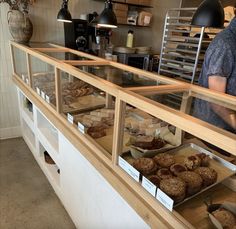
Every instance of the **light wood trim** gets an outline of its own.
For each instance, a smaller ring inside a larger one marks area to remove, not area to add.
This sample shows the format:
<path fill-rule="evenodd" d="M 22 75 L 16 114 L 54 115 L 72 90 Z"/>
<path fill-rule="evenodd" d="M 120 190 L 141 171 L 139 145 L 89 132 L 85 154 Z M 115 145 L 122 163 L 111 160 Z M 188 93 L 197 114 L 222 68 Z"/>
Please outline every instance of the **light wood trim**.
<path fill-rule="evenodd" d="M 56 102 L 56 107 L 57 111 L 59 114 L 62 113 L 62 101 L 61 86 L 61 81 L 60 70 L 57 68 L 55 68 L 55 86 Z"/>
<path fill-rule="evenodd" d="M 62 62 L 70 65 L 77 66 L 84 66 L 82 65 L 89 66 L 98 66 L 109 65 L 109 62 L 108 61 L 104 61 L 88 60 L 64 60 L 60 62 Z"/>
<path fill-rule="evenodd" d="M 12 66 L 13 74 L 16 74 L 16 68 L 14 54 L 13 46 L 11 42 L 9 42 L 10 47 L 11 59 Z"/>
<path fill-rule="evenodd" d="M 120 154 L 121 151 L 122 153 L 123 145 L 124 130 L 125 122 L 125 116 L 126 104 L 119 99 L 119 96 L 116 100 L 115 115 L 114 129 L 113 140 L 112 157 L 112 161 L 114 165 L 117 165 L 118 163 L 118 158 Z"/>
<path fill-rule="evenodd" d="M 145 221 L 152 228 L 182 228 L 187 228 L 184 223 L 186 221 L 183 219 L 179 219 L 172 214 L 153 198 L 136 182 L 132 179 L 120 168 L 118 166 L 114 167 L 111 161 L 104 156 L 97 148 L 91 145 L 87 144 L 88 141 L 86 141 L 85 135 L 81 134 L 76 128 L 72 128 L 72 126 L 48 104 L 32 89 L 19 80 L 15 75 L 13 80 L 19 88 L 25 94 L 59 131 L 61 131 L 63 134 L 80 152 L 101 174 L 120 194 L 131 206 Z M 151 204 L 149 202 L 151 198 Z"/>
<path fill-rule="evenodd" d="M 221 148 L 234 155 L 236 155 L 236 136 L 232 133 L 226 131 L 209 124 L 198 119 L 190 116 L 179 111 L 177 111 L 166 106 L 146 98 L 134 93 L 130 91 L 120 91 L 120 98 L 124 101 L 142 110 L 171 124 L 181 129 L 194 135 L 195 136 Z"/>
<path fill-rule="evenodd" d="M 60 52 L 58 53 L 63 52 L 69 52 L 70 49 L 66 48 L 31 48 L 31 50 L 33 50 L 41 52 L 47 52 L 45 53 L 49 52 L 51 53 L 56 52 Z"/>
<path fill-rule="evenodd" d="M 28 53 L 26 53 L 26 57 L 27 67 L 28 76 L 30 88 L 31 87 L 33 86 L 32 74 L 31 67 L 31 61 L 30 57 Z"/>

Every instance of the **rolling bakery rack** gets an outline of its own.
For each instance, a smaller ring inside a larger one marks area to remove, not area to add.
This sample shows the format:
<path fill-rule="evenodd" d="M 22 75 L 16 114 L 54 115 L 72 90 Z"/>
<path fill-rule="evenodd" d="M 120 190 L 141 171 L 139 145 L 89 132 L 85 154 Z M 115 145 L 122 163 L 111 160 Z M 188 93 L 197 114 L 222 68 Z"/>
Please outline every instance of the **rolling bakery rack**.
<path fill-rule="evenodd" d="M 56 163 L 54 167 L 46 166 L 46 175 L 74 221 L 78 218 L 66 204 L 77 196 L 70 195 L 65 184 L 75 188 L 77 180 L 71 181 L 65 174 L 71 174 L 72 169 L 65 166 L 69 156 L 69 150 L 63 157 L 61 154 L 62 134 L 84 158 L 89 162 L 138 214 L 150 228 L 207 228 L 211 225 L 205 210 L 204 200 L 208 195 L 213 195 L 216 202 L 235 201 L 235 192 L 222 184 L 223 180 L 227 179 L 235 173 L 235 166 L 229 162 L 236 156 L 236 135 L 200 120 L 193 116 L 192 108 L 195 100 L 199 99 L 219 105 L 224 109 L 236 111 L 236 100 L 234 96 L 220 94 L 213 91 L 190 84 L 99 58 L 80 52 L 52 44 L 34 43 L 27 46 L 10 41 L 13 67 L 13 80 L 18 89 L 22 119 L 23 135 L 32 152 L 43 170 L 42 152 L 47 151 Z M 174 141 L 171 150 L 177 150 L 182 143 L 198 144 L 203 151 L 208 150 L 198 139 L 202 139 L 230 153 L 230 158 L 221 158 L 217 152 L 210 152 L 211 158 L 221 162 L 218 171 L 220 179 L 213 186 L 196 196 L 192 197 L 191 201 L 187 201 L 168 210 L 163 204 L 156 199 L 156 192 L 153 196 L 140 182 L 140 178 L 145 179 L 133 167 L 129 160 L 133 160 L 132 155 L 127 160 L 124 154 L 130 151 L 131 140 L 140 130 L 142 134 L 151 135 L 162 127 L 158 124 L 168 127 L 166 138 L 169 143 Z M 179 96 L 181 103 L 178 107 L 169 102 L 169 94 Z M 182 131 L 189 133 L 194 139 L 183 139 Z M 26 104 L 33 103 L 33 109 L 28 109 Z M 80 209 L 78 204 L 74 209 Z M 57 173 L 59 167 L 61 173 Z M 98 126 L 103 128 L 97 130 Z"/>

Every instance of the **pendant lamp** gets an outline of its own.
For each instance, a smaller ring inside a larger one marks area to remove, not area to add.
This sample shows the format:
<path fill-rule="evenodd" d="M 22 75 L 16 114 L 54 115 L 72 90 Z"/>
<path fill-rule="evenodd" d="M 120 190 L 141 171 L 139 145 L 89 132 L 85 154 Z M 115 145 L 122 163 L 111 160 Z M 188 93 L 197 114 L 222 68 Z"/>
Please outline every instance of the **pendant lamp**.
<path fill-rule="evenodd" d="M 222 28 L 224 24 L 224 10 L 220 1 L 221 0 L 204 0 L 200 5 L 194 15 L 192 19 L 192 20 L 191 24 L 197 26 L 205 27 Z"/>
<path fill-rule="evenodd" d="M 63 1 L 60 11 L 58 13 L 57 17 L 57 21 L 67 22 L 71 23 L 72 22 L 72 18 L 70 13 L 68 9 L 68 0 L 63 0 Z"/>
<path fill-rule="evenodd" d="M 117 28 L 117 21 L 116 16 L 113 10 L 112 0 L 106 0 L 105 3 L 105 8 L 99 16 L 98 19 L 98 24 L 96 24 L 100 27 L 115 28 Z"/>

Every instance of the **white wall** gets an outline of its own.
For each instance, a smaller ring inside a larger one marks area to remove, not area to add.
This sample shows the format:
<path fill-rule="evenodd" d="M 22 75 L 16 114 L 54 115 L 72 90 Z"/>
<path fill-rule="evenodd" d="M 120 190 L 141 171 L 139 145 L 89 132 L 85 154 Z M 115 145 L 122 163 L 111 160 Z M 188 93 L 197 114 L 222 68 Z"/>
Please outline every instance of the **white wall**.
<path fill-rule="evenodd" d="M 7 13 L 9 9 L 8 5 L 0 3 L 0 8 L 0 139 L 5 138 L 19 136 L 20 132 L 19 111 L 18 113 L 16 91 L 11 79 L 12 72 L 9 48 L 9 40 L 12 39 L 8 29 L 7 20 Z M 56 17 L 62 1 L 60 0 L 36 0 L 36 3 L 30 7 L 30 17 L 34 26 L 34 32 L 31 41 L 46 42 L 52 42 L 62 44 L 64 39 L 63 30 L 63 24 L 56 21 Z M 152 11 L 154 15 L 154 20 L 151 28 L 136 28 L 132 27 L 135 31 L 136 42 L 134 43 L 138 46 L 152 46 L 155 52 L 159 52 L 161 45 L 164 18 L 168 8 L 177 7 L 179 6 L 181 0 L 153 0 L 154 7 Z M 73 1 L 69 1 L 69 8 L 73 18 L 79 18 L 79 14 L 90 13 L 94 11 L 101 12 L 104 6 L 103 2 L 98 2 L 91 0 L 75 0 Z M 127 27 L 121 27 L 114 31 L 112 41 L 117 45 L 124 45 L 126 40 L 126 35 L 129 28 Z"/>

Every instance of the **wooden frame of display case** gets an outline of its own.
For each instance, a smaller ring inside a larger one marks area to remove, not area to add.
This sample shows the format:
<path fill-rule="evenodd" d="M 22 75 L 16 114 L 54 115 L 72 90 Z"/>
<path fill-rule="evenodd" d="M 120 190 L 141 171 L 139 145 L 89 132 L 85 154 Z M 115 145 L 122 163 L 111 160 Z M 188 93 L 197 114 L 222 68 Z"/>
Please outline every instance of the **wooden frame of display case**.
<path fill-rule="evenodd" d="M 150 195 L 136 182 L 126 173 L 117 164 L 122 145 L 122 131 L 124 127 L 124 120 L 122 119 L 124 112 L 125 103 L 129 103 L 138 108 L 177 127 L 209 142 L 229 152 L 236 156 L 236 136 L 232 134 L 185 114 L 148 99 L 142 96 L 153 92 L 157 93 L 185 91 L 192 95 L 199 96 L 198 94 L 208 97 L 209 101 L 217 99 L 223 103 L 227 101 L 231 109 L 236 110 L 236 98 L 232 96 L 218 93 L 213 91 L 148 72 L 96 57 L 77 51 L 55 45 L 50 48 L 30 48 L 14 42 L 10 42 L 13 70 L 13 80 L 17 86 L 30 100 L 34 104 L 39 108 L 52 124 L 66 136 L 74 146 L 78 148 L 83 155 L 103 176 L 144 220 L 152 228 L 194 228 L 191 224 L 175 211 L 171 213 Z M 84 135 L 75 128 L 63 117 L 60 97 L 60 82 L 59 71 L 63 71 L 96 87 L 116 98 L 115 117 L 113 141 L 112 156 L 110 157 L 101 149 L 95 146 L 88 136 Z M 84 72 L 74 67 L 78 65 L 108 65 L 126 70 L 136 74 L 144 76 L 148 78 L 163 82 L 170 85 L 149 86 L 134 88 L 123 88 L 89 73 Z M 31 69 L 30 56 L 34 56 L 42 61 L 54 66 L 55 72 L 56 98 L 56 110 L 42 99 L 32 88 L 32 74 Z M 18 76 L 16 72 L 13 47 L 25 52 L 29 79 L 29 86 Z M 56 59 L 47 55 L 46 52 L 69 52 L 90 59 L 85 61 L 64 61 Z M 185 99 L 181 107 L 182 111 L 187 111 L 189 103 L 188 99 Z M 222 195 L 224 192 L 224 188 L 222 188 Z"/>

